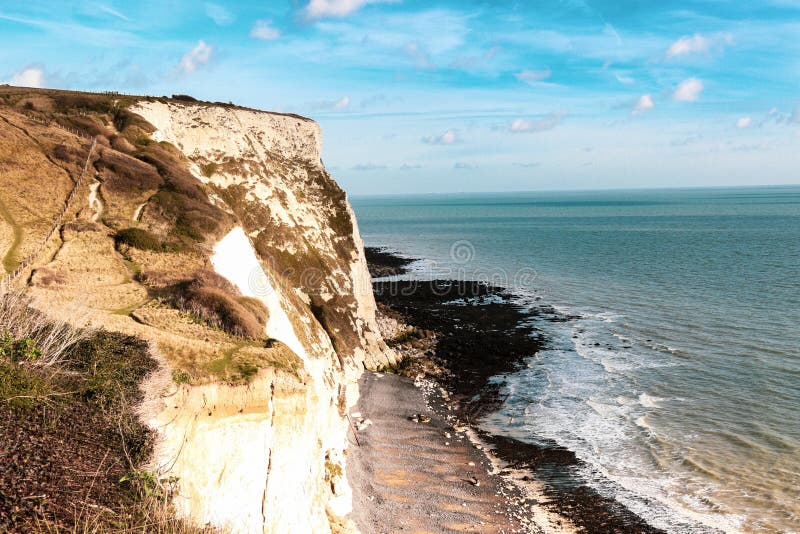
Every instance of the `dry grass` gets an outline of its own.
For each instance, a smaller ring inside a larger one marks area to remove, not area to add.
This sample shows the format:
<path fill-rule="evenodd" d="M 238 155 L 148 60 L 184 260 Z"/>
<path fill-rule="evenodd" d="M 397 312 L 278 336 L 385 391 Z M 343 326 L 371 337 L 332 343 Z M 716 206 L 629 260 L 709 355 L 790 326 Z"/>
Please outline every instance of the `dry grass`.
<path fill-rule="evenodd" d="M 55 128 L 42 126 L 10 111 L 0 108 L 0 117 L 5 118 L 10 122 L 0 120 L 0 171 L 3 179 L 0 183 L 0 198 L 4 206 L 3 220 L 10 226 L 18 226 L 22 233 L 22 241 L 6 263 L 6 268 L 33 251 L 49 230 L 55 218 L 63 207 L 63 202 L 73 186 L 73 178 L 77 179 L 88 149 L 75 138 L 61 132 Z M 77 154 L 74 159 L 65 160 L 55 156 L 56 146 L 62 155 Z M 36 142 L 26 135 L 26 131 L 36 138 Z"/>
<path fill-rule="evenodd" d="M 30 360 L 19 363 L 33 367 L 46 368 L 61 364 L 68 350 L 78 342 L 91 334 L 90 330 L 84 328 L 78 329 L 66 321 L 60 319 L 49 317 L 36 309 L 34 301 L 28 296 L 21 292 L 10 292 L 0 296 L 0 328 L 6 336 L 10 336 L 18 340 L 29 340 L 36 347 L 36 352 Z M 73 319 L 80 323 L 80 315 L 79 311 Z"/>
<path fill-rule="evenodd" d="M 66 527 L 45 519 L 39 521 L 33 528 L 34 534 L 106 534 L 110 533 L 129 534 L 139 533 L 146 534 L 213 534 L 219 531 L 210 527 L 200 527 L 176 517 L 169 491 L 161 489 L 153 494 L 145 495 L 122 510 L 112 510 L 99 506 L 92 506 L 88 504 L 75 512 L 74 524 Z"/>

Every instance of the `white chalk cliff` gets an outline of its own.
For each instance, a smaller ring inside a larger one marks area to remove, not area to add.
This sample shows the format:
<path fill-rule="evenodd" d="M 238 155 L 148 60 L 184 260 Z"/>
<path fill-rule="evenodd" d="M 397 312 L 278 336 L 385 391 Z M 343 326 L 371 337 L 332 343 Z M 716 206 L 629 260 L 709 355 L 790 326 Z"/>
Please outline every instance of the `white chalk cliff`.
<path fill-rule="evenodd" d="M 174 503 L 181 516 L 235 532 L 329 532 L 332 525 L 346 525 L 352 497 L 346 479 L 347 409 L 358 398 L 356 381 L 363 369 L 396 364 L 395 358 L 381 338 L 375 320 L 375 304 L 357 223 L 344 193 L 326 172 L 320 159 L 321 133 L 318 124 L 305 118 L 221 106 L 142 100 L 129 109 L 156 127 L 150 138 L 171 143 L 188 158 L 192 174 L 205 184 L 213 201 L 240 222 L 215 245 L 211 261 L 214 270 L 235 285 L 244 296 L 259 299 L 269 311 L 265 335 L 286 345 L 303 363 L 303 369 L 294 374 L 267 368 L 247 385 L 206 384 L 193 386 L 168 382 L 150 385 L 145 415 L 159 435 L 153 465 L 162 476 L 177 476 L 180 490 Z"/>

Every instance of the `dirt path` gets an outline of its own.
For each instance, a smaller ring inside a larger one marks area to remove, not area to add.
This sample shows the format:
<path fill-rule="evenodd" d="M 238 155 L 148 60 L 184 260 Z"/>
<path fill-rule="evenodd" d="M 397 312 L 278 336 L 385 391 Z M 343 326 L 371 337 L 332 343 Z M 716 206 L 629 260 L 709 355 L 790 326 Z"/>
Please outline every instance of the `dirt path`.
<path fill-rule="evenodd" d="M 18 251 L 23 239 L 23 233 L 22 229 L 15 221 L 13 217 L 1 199 L 0 202 L 0 215 L 12 229 L 13 233 L 13 241 L 3 258 L 3 266 L 6 272 L 9 273 L 13 272 L 18 262 L 17 259 Z"/>
<path fill-rule="evenodd" d="M 363 533 L 425 532 L 438 533 L 467 532 L 504 533 L 524 531 L 519 522 L 507 509 L 515 510 L 504 494 L 514 492 L 502 478 L 486 473 L 492 467 L 483 453 L 475 448 L 464 434 L 456 432 L 447 422 L 435 395 L 430 397 L 435 409 L 428 407 L 422 391 L 412 380 L 398 376 L 367 372 L 360 382 L 361 398 L 355 410 L 374 424 L 358 433 L 359 446 L 350 435 L 351 444 L 348 453 L 348 477 L 354 492 L 354 520 Z M 415 413 L 423 413 L 431 417 L 430 423 L 416 423 L 408 418 Z M 469 480 L 475 476 L 481 485 L 476 486 Z"/>
<path fill-rule="evenodd" d="M 98 222 L 103 212 L 103 204 L 99 193 L 100 181 L 95 180 L 89 185 L 90 193 L 88 199 L 89 208 L 93 211 L 92 220 L 94 222 Z"/>

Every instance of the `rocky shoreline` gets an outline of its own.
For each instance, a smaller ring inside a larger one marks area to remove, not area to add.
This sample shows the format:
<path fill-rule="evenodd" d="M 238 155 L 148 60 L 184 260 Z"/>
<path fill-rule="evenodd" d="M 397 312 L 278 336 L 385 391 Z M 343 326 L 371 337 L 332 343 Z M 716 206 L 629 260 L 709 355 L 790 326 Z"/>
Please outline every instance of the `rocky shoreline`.
<path fill-rule="evenodd" d="M 405 358 L 399 372 L 410 377 L 435 379 L 448 393 L 446 409 L 450 418 L 473 429 L 473 435 L 490 451 L 489 456 L 504 478 L 514 481 L 526 497 L 517 497 L 516 504 L 528 508 L 531 504 L 563 519 L 564 529 L 591 532 L 662 533 L 615 500 L 605 497 L 589 486 L 575 473 L 583 465 L 573 452 L 555 444 L 535 445 L 509 437 L 491 434 L 477 428 L 482 416 L 494 412 L 504 401 L 502 383 L 490 378 L 515 371 L 547 343 L 529 320 L 540 314 L 548 315 L 547 310 L 527 309 L 515 302 L 514 296 L 503 288 L 474 281 L 444 280 L 425 281 L 401 280 L 378 281 L 372 284 L 381 316 L 380 323 L 389 343 Z M 371 271 L 380 272 L 397 267 L 397 259 L 391 259 L 386 266 L 369 265 Z M 369 261 L 376 262 L 394 255 L 382 249 L 380 257 L 371 256 Z M 387 323 L 404 326 L 392 331 Z M 532 524 L 531 531 L 541 531 Z"/>

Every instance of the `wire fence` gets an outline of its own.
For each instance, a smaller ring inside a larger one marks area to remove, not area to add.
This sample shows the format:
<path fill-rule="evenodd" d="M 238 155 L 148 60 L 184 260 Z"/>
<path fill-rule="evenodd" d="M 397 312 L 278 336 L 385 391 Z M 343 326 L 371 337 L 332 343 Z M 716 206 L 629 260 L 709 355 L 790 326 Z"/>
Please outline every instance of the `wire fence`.
<path fill-rule="evenodd" d="M 92 139 L 92 143 L 90 148 L 81 173 L 78 179 L 64 202 L 64 206 L 59 214 L 54 221 L 50 229 L 46 235 L 38 244 L 35 250 L 23 259 L 11 273 L 7 273 L 0 282 L 0 295 L 9 292 L 21 274 L 26 271 L 29 266 L 35 262 L 38 257 L 46 247 L 50 239 L 60 228 L 66 214 L 70 208 L 72 201 L 83 182 L 87 173 L 97 143 L 97 139 L 90 136 L 84 132 L 79 131 L 53 123 L 60 127 L 78 135 Z M 34 120 L 45 122 L 40 119 L 36 118 Z"/>
<path fill-rule="evenodd" d="M 64 125 L 56 121 L 28 113 L 23 113 L 27 118 L 35 122 L 48 126 L 54 126 L 73 134 L 88 139 L 96 139 L 92 135 L 85 131 Z"/>

